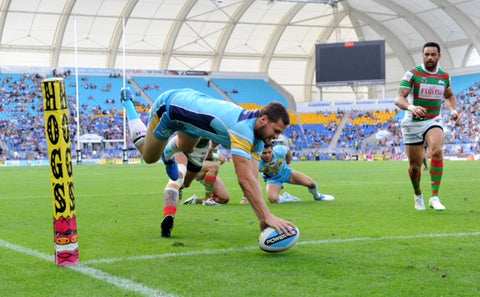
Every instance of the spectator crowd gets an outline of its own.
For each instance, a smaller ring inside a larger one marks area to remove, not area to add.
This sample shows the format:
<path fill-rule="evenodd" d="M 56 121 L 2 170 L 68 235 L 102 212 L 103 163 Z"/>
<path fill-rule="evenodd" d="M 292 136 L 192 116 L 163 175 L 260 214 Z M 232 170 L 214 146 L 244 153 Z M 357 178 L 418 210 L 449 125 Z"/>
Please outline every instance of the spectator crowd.
<path fill-rule="evenodd" d="M 384 155 L 391 159 L 406 158 L 399 124 L 404 112 L 392 107 L 392 110 L 374 111 L 336 111 L 333 121 L 315 124 L 294 125 L 286 131 L 290 147 L 298 159 L 318 160 L 347 159 L 352 155 Z M 32 160 L 45 159 L 48 154 L 44 131 L 43 102 L 41 82 L 47 76 L 35 73 L 18 74 L 0 73 L 0 147 L 3 152 L 0 156 L 0 160 Z M 115 100 L 117 91 L 108 80 L 118 79 L 122 76 L 114 74 L 101 81 L 102 85 L 87 76 L 82 77 L 81 83 L 83 88 L 92 92 L 79 102 L 80 135 L 95 134 L 104 140 L 100 143 L 80 143 L 84 158 L 104 157 L 109 158 L 121 158 L 123 149 L 123 112 Z M 442 112 L 446 129 L 445 150 L 446 155 L 460 155 L 479 154 L 480 81 L 457 94 L 457 105 L 462 121 L 462 126 L 455 126 L 447 111 Z M 67 93 L 70 115 L 70 128 L 73 152 L 77 149 L 77 109 L 75 97 Z M 142 120 L 146 121 L 148 108 L 147 104 L 138 104 L 137 109 L 142 113 Z M 126 133 L 129 155 L 139 157 L 131 145 L 130 136 Z M 106 94 L 102 99 L 96 98 L 93 92 L 98 90 Z M 155 88 L 156 84 L 153 82 L 142 87 L 144 89 Z M 388 131 L 384 137 L 377 137 L 378 131 Z M 71 73 L 63 73 L 59 75 L 67 79 Z M 75 88 L 75 83 L 69 82 L 68 87 Z M 316 112 L 327 116 L 332 112 Z M 344 118 L 344 125 L 337 124 Z"/>

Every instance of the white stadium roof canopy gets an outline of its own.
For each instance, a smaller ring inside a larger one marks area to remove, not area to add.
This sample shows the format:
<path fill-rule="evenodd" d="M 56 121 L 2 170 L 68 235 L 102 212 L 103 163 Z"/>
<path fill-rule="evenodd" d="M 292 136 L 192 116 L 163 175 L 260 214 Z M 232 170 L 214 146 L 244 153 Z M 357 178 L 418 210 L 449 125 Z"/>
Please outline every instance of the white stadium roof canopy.
<path fill-rule="evenodd" d="M 2 0 L 0 14 L 0 66 L 52 67 L 57 68 L 76 66 L 86 68 L 179 70 L 199 70 L 219 72 L 264 72 L 293 94 L 297 101 L 315 101 L 317 94 L 315 83 L 315 44 L 353 41 L 386 40 L 386 83 L 384 91 L 387 97 L 394 97 L 399 80 L 406 69 L 421 63 L 421 47 L 427 41 L 437 41 L 442 48 L 442 67 L 453 74 L 480 73 L 480 0 L 313 0 L 307 1 L 253 0 Z M 375 90 L 369 95 L 378 96 L 383 92 Z M 125 22 L 125 35 L 122 29 Z"/>

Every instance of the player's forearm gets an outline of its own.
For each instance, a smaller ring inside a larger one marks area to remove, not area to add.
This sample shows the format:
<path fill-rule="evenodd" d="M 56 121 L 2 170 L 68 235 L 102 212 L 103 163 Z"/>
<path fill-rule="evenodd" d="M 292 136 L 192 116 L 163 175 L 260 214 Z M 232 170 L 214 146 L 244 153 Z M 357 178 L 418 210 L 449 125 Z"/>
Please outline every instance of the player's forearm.
<path fill-rule="evenodd" d="M 239 184 L 243 191 L 244 195 L 248 200 L 255 213 L 260 221 L 266 221 L 267 217 L 272 215 L 269 210 L 263 197 L 263 193 L 259 181 L 253 177 L 252 178 L 239 180 Z"/>
<path fill-rule="evenodd" d="M 397 94 L 395 102 L 396 106 L 403 110 L 408 110 L 408 108 L 410 104 L 406 98 L 410 92 L 410 89 L 400 87 L 397 93 Z"/>
<path fill-rule="evenodd" d="M 452 93 L 450 96 L 446 98 L 445 103 L 446 107 L 452 112 L 455 111 L 456 113 L 457 109 L 456 104 L 456 99 L 454 95 Z"/>
<path fill-rule="evenodd" d="M 259 178 L 258 179 L 259 166 L 257 161 L 253 159 L 249 160 L 241 156 L 233 155 L 232 158 L 234 163 L 235 169 L 240 187 L 241 187 L 245 197 L 248 199 L 260 222 L 265 222 L 268 217 L 272 215 L 269 210 L 263 198 L 263 194 Z"/>
<path fill-rule="evenodd" d="M 406 99 L 401 97 L 397 97 L 396 101 L 395 102 L 396 106 L 403 110 L 408 110 L 408 108 L 410 105 L 410 104 Z"/>

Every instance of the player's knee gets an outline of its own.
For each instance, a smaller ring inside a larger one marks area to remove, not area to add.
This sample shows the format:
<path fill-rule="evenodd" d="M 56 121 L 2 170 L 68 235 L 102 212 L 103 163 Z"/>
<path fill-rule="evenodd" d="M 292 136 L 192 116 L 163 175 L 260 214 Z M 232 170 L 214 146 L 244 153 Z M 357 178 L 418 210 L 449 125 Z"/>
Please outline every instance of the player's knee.
<path fill-rule="evenodd" d="M 215 201 L 221 204 L 226 204 L 230 201 L 230 197 L 226 196 L 220 196 L 222 197 L 216 196 L 215 197 Z"/>
<path fill-rule="evenodd" d="M 430 154 L 431 152 L 431 158 L 434 159 L 442 159 L 443 157 L 443 151 L 441 147 L 439 148 L 431 148 Z"/>
<path fill-rule="evenodd" d="M 279 197 L 268 196 L 268 200 L 272 203 L 278 203 L 279 201 Z"/>
<path fill-rule="evenodd" d="M 183 186 L 186 173 L 186 166 L 183 164 L 178 164 L 179 177 L 178 179 L 174 181 L 170 179 L 165 189 L 167 190 L 168 189 L 172 188 L 179 189 Z"/>
<path fill-rule="evenodd" d="M 211 173 L 208 175 L 217 175 L 219 171 L 219 164 L 215 162 L 205 162 L 204 165 L 205 166 L 207 167 L 207 172 Z"/>
<path fill-rule="evenodd" d="M 416 176 L 421 172 L 421 166 L 419 166 L 416 164 L 410 164 L 409 171 L 411 175 Z"/>
<path fill-rule="evenodd" d="M 142 157 L 145 163 L 150 164 L 156 163 L 159 159 L 160 158 L 155 158 L 147 155 L 143 156 L 142 154 Z"/>
<path fill-rule="evenodd" d="M 152 164 L 158 162 L 160 159 L 161 155 L 162 154 L 157 151 L 148 150 L 144 143 L 142 147 L 142 150 L 140 150 L 142 157 L 145 163 L 150 164 Z"/>
<path fill-rule="evenodd" d="M 144 158 L 145 163 L 148 164 L 155 164 L 158 160 L 149 159 L 145 160 Z"/>

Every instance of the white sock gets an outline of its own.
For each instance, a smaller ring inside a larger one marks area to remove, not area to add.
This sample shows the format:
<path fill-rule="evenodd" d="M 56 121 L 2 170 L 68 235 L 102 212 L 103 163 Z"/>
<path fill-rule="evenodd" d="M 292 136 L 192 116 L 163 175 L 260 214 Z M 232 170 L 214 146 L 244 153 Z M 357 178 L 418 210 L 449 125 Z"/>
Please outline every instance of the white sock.
<path fill-rule="evenodd" d="M 128 122 L 129 126 L 130 134 L 134 144 L 138 148 L 142 145 L 145 139 L 146 133 L 146 127 L 142 121 L 138 118 Z"/>

